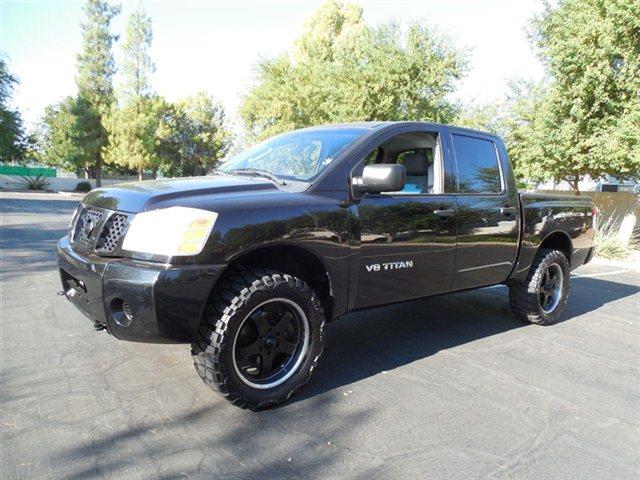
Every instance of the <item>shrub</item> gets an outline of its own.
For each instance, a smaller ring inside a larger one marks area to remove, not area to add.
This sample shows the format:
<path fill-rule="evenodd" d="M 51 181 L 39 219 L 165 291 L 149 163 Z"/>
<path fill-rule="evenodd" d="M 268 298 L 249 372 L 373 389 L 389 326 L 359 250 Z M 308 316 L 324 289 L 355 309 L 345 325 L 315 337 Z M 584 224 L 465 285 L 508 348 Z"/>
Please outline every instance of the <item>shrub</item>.
<path fill-rule="evenodd" d="M 89 181 L 81 181 L 76 185 L 75 190 L 77 192 L 87 192 L 91 191 L 92 187 Z"/>
<path fill-rule="evenodd" d="M 22 182 L 22 186 L 29 190 L 47 190 L 50 186 L 50 182 L 46 178 L 39 174 L 35 177 L 26 176 L 21 176 Z"/>
<path fill-rule="evenodd" d="M 619 229 L 614 220 L 615 216 L 613 215 L 606 219 L 601 216 L 596 216 L 594 242 L 596 250 L 596 254 L 605 258 L 614 259 L 619 259 L 624 258 L 629 254 L 631 249 L 637 245 L 637 239 L 632 238 L 626 241 L 620 238 Z"/>

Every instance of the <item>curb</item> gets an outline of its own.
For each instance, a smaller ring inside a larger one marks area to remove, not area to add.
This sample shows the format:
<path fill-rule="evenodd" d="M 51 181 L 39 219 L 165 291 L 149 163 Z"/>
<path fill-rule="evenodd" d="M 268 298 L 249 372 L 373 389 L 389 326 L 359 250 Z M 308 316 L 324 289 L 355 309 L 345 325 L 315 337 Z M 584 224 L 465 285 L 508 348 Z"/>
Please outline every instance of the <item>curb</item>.
<path fill-rule="evenodd" d="M 591 263 L 593 264 L 616 267 L 620 268 L 624 268 L 637 271 L 640 271 L 640 252 L 634 252 L 625 259 L 621 260 L 608 259 L 601 257 L 594 257 Z"/>
<path fill-rule="evenodd" d="M 49 196 L 57 197 L 82 199 L 87 194 L 84 192 L 52 191 L 48 191 L 42 190 L 43 191 L 31 190 L 14 190 L 2 189 L 0 192 L 0 197 L 6 198 L 7 196 L 11 196 L 14 198 L 18 198 L 22 197 L 27 198 L 41 198 Z"/>

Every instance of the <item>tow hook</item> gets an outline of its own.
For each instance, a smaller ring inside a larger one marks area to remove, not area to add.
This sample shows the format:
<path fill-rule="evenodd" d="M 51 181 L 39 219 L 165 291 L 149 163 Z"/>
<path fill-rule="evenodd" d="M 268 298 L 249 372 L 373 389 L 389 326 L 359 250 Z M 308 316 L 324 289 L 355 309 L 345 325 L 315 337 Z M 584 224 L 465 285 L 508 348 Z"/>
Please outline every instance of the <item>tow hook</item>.
<path fill-rule="evenodd" d="M 63 296 L 66 295 L 66 292 L 63 290 L 61 290 L 57 292 L 58 297 L 59 296 Z"/>
<path fill-rule="evenodd" d="M 106 326 L 98 322 L 95 322 L 94 325 L 94 329 L 97 331 L 101 331 L 105 329 L 106 327 Z"/>

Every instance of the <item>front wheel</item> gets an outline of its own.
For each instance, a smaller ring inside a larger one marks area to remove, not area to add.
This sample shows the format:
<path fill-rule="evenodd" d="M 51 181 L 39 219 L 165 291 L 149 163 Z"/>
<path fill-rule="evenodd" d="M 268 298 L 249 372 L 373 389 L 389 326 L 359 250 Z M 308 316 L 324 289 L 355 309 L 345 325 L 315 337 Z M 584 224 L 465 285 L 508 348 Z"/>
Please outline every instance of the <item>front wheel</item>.
<path fill-rule="evenodd" d="M 557 250 L 545 249 L 540 249 L 535 258 L 526 280 L 522 283 L 510 286 L 509 293 L 511 310 L 522 320 L 541 325 L 549 325 L 557 322 L 565 307 L 567 301 L 570 285 L 570 270 L 568 260 L 564 253 Z"/>
<path fill-rule="evenodd" d="M 240 268 L 226 276 L 214 290 L 208 303 L 196 341 L 192 345 L 192 354 L 196 371 L 205 383 L 236 406 L 257 410 L 284 402 L 307 382 L 323 350 L 325 319 L 321 304 L 315 292 L 303 280 L 284 273 L 261 269 Z"/>

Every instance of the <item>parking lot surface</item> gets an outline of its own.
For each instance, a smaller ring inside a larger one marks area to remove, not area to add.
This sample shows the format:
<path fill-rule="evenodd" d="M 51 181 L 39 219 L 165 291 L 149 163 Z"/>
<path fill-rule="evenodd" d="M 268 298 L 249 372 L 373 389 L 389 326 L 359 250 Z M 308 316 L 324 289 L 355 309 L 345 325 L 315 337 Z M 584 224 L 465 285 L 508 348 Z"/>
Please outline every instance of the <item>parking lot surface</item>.
<path fill-rule="evenodd" d="M 1 391 L 1 475 L 2 479 L 86 478 L 361 478 L 369 480 L 379 478 L 639 479 L 640 473 L 640 277 L 630 267 L 593 264 L 576 269 L 564 321 L 549 328 L 522 324 L 509 311 L 505 286 L 421 300 L 348 315 L 329 326 L 326 351 L 312 380 L 289 404 L 259 414 L 234 408 L 205 387 L 193 370 L 188 345 L 152 345 L 121 342 L 102 332 L 94 332 L 91 322 L 55 293 L 60 288 L 55 259 L 55 241 L 64 235 L 77 198 L 5 193 L 0 197 L 1 215 Z"/>

